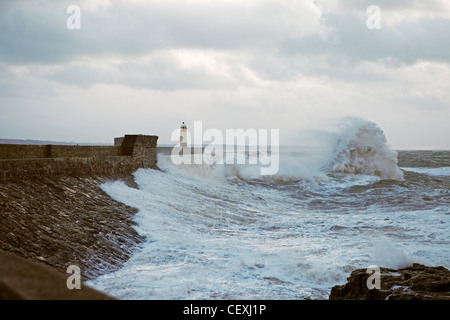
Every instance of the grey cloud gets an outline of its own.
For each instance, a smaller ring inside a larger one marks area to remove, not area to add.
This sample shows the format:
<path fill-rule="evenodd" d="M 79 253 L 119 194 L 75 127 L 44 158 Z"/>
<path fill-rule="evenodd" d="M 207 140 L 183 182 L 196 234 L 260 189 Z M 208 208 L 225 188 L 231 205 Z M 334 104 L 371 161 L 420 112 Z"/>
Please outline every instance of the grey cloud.
<path fill-rule="evenodd" d="M 375 1 L 371 0 L 317 0 L 318 3 L 326 9 L 328 7 L 332 7 L 341 13 L 344 12 L 348 13 L 352 12 L 363 12 L 365 15 L 365 9 L 371 5 L 377 5 L 383 10 L 396 10 L 400 12 L 404 12 L 412 10 L 419 11 L 425 11 L 438 13 L 443 10 L 447 10 L 449 6 L 446 6 L 446 0 L 426 0 L 428 1 L 420 0 L 379 0 Z"/>
<path fill-rule="evenodd" d="M 49 6 L 28 5 L 29 3 L 18 1 L 15 2 L 7 1 L 2 3 L 0 18 L 0 57 L 2 60 L 17 64 L 25 62 L 40 62 L 44 63 L 52 61 L 58 61 L 60 57 L 69 54 L 72 49 L 70 36 L 62 26 L 65 26 L 65 17 L 56 13 L 59 11 L 64 12 L 64 6 L 53 4 L 50 9 Z"/>
<path fill-rule="evenodd" d="M 174 65 L 159 63 L 144 66 L 131 63 L 125 63 L 119 66 L 112 66 L 108 68 L 97 68 L 96 66 L 79 64 L 70 65 L 60 69 L 46 78 L 70 85 L 74 85 L 86 88 L 98 83 L 117 84 L 137 88 L 144 88 L 153 90 L 168 91 L 172 91 L 180 89 L 206 89 L 210 90 L 215 88 L 228 89 L 236 86 L 236 83 L 205 74 L 204 70 L 199 68 L 191 70 L 182 70 Z"/>
<path fill-rule="evenodd" d="M 420 23 L 412 22 L 405 22 L 393 29 L 387 26 L 379 30 L 371 30 L 366 27 L 365 21 L 353 15 L 344 15 L 328 14 L 323 16 L 326 24 L 332 28 L 331 40 L 308 36 L 303 38 L 285 40 L 282 47 L 284 53 L 296 55 L 311 54 L 327 54 L 334 55 L 345 61 L 379 60 L 385 58 L 392 58 L 400 60 L 406 63 L 412 63 L 418 60 L 425 60 L 450 61 L 450 20 L 444 19 L 424 19 Z"/>
<path fill-rule="evenodd" d="M 76 71 L 70 62 L 80 56 L 96 58 L 102 55 L 119 55 L 129 60 L 133 57 L 168 48 L 192 48 L 247 52 L 250 68 L 266 79 L 291 79 L 301 72 L 340 77 L 351 81 L 355 74 L 352 69 L 362 61 L 377 61 L 388 57 L 408 64 L 421 59 L 426 60 L 450 61 L 450 19 L 429 19 L 402 23 L 393 29 L 383 25 L 381 30 L 368 30 L 365 24 L 367 1 L 340 1 L 340 13 L 325 13 L 320 17 L 298 8 L 292 9 L 285 4 L 275 5 L 268 2 L 256 7 L 219 3 L 212 6 L 202 5 L 194 6 L 182 1 L 175 7 L 163 2 L 151 7 L 143 7 L 120 2 L 96 11 L 82 10 L 82 30 L 68 30 L 65 24 L 67 7 L 70 3 L 65 1 L 37 2 L 6 1 L 1 3 L 0 22 L 0 59 L 11 64 L 30 64 L 34 63 L 59 64 L 68 68 L 54 74 L 53 79 L 86 87 L 93 83 L 101 82 L 114 83 L 116 75 L 120 82 L 142 87 L 152 87 L 171 90 L 185 86 L 196 87 L 219 84 L 227 87 L 228 82 L 215 82 L 198 70 L 180 72 L 173 66 L 154 65 L 149 68 L 146 78 L 140 70 L 131 70 L 131 74 L 117 70 L 87 70 L 85 66 Z M 421 7 L 421 1 L 378 1 L 380 6 L 389 10 Z M 306 65 L 295 61 L 298 56 L 311 57 L 310 62 L 317 56 L 325 57 L 319 63 Z M 430 2 L 431 10 L 439 9 L 443 4 L 438 0 Z M 170 79 L 171 73 L 176 74 L 177 79 Z M 362 14 L 355 15 L 355 10 Z"/>
<path fill-rule="evenodd" d="M 98 11 L 81 10 L 81 30 L 67 30 L 66 25 L 66 8 L 70 3 L 64 1 L 52 2 L 41 1 L 23 2 L 6 1 L 2 5 L 0 25 L 0 59 L 14 63 L 28 63 L 35 62 L 44 63 L 64 61 L 74 56 L 107 53 L 138 55 L 156 49 L 179 47 L 196 48 L 208 48 L 230 50 L 252 47 L 270 47 L 286 36 L 309 34 L 320 31 L 319 13 L 310 12 L 309 7 L 299 2 L 294 9 L 285 4 L 292 5 L 292 1 L 275 5 L 268 3 L 252 6 L 233 4 L 218 3 L 213 6 L 202 4 L 194 5 L 181 1 L 175 6 L 171 3 L 162 2 L 149 7 L 120 2 Z"/>

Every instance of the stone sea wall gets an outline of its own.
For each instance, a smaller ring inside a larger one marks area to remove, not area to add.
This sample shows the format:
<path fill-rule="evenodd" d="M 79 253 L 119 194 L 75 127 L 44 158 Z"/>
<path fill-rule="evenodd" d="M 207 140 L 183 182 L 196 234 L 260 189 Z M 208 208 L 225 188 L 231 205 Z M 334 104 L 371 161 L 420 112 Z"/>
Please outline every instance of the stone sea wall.
<path fill-rule="evenodd" d="M 113 181 L 122 180 L 128 187 L 137 188 L 132 173 L 140 168 L 157 168 L 157 136 L 125 135 L 113 146 L 43 145 L 0 145 L 0 272 L 0 299 L 32 299 L 61 298 L 102 299 L 106 296 L 81 290 L 89 295 L 72 295 L 61 280 L 67 278 L 66 268 L 73 264 L 80 268 L 82 282 L 103 274 L 117 270 L 131 255 L 145 239 L 138 233 L 133 218 L 137 210 L 114 200 L 102 190 L 101 185 Z M 54 273 L 47 267 L 54 268 Z"/>
<path fill-rule="evenodd" d="M 126 135 L 122 138 L 115 138 L 121 142 L 113 146 L 90 146 L 40 145 L 0 145 L 0 180 L 19 179 L 43 176 L 55 176 L 62 175 L 79 176 L 102 175 L 131 173 L 139 168 L 155 168 L 157 163 L 157 136 L 133 135 Z"/>
<path fill-rule="evenodd" d="M 99 275 L 117 270 L 143 240 L 136 230 L 133 218 L 137 210 L 114 200 L 99 187 L 104 183 L 121 180 L 131 187 L 135 187 L 132 173 L 131 174 L 113 175 L 73 177 L 69 175 L 47 176 L 43 175 L 31 178 L 0 181 L 0 251 L 8 252 L 35 262 L 47 264 L 64 274 L 68 266 L 73 265 L 80 267 L 83 281 L 90 279 Z M 0 255 L 0 264 L 4 263 Z M 11 275 L 15 275 L 12 269 Z"/>

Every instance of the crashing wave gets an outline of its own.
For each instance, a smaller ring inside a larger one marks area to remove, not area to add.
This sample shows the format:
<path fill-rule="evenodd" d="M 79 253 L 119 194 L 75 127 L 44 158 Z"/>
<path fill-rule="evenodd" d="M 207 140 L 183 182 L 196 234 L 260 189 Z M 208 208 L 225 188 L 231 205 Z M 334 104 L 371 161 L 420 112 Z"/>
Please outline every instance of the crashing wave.
<path fill-rule="evenodd" d="M 217 178 L 226 177 L 237 177 L 241 179 L 268 179 L 285 181 L 298 180 L 315 182 L 327 180 L 327 175 L 343 174 L 364 175 L 376 176 L 385 179 L 403 180 L 403 173 L 397 164 L 397 152 L 389 148 L 383 131 L 374 123 L 356 118 L 346 118 L 339 125 L 339 130 L 335 132 L 313 132 L 309 137 L 305 134 L 304 139 L 314 143 L 314 147 L 303 147 L 281 148 L 279 154 L 279 168 L 276 174 L 261 176 L 261 164 L 249 164 L 249 153 L 246 164 L 227 164 L 221 165 L 202 162 L 202 155 L 197 155 L 200 164 L 182 164 L 177 166 L 185 172 L 207 177 Z M 161 157 L 157 164 L 162 168 L 169 169 Z M 226 155 L 226 157 L 236 157 L 236 153 Z"/>
<path fill-rule="evenodd" d="M 398 167 L 397 152 L 389 147 L 385 136 L 383 132 L 375 123 L 360 119 L 354 118 L 350 118 L 342 123 L 339 138 L 335 148 L 330 162 L 328 163 L 327 168 L 330 173 L 359 174 L 377 176 L 384 179 L 404 180 L 403 171 Z"/>

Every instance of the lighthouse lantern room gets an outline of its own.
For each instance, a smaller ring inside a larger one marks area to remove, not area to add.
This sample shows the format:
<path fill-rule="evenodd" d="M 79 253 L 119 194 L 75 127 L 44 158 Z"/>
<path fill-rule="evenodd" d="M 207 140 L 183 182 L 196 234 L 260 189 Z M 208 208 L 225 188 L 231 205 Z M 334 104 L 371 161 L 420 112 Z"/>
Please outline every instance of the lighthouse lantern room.
<path fill-rule="evenodd" d="M 180 146 L 183 147 L 187 147 L 187 127 L 184 122 L 183 122 L 180 127 Z"/>

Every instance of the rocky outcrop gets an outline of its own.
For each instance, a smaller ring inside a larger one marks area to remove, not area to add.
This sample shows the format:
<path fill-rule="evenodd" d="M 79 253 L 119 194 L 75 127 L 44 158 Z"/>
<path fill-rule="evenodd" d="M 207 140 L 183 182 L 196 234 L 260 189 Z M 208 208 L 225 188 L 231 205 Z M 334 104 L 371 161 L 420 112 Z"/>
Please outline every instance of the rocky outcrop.
<path fill-rule="evenodd" d="M 365 269 L 357 269 L 352 272 L 346 284 L 333 287 L 329 297 L 330 300 L 450 300 L 450 271 L 442 266 L 434 267 L 430 267 L 419 264 L 414 264 L 406 268 L 398 269 L 380 268 L 380 289 L 368 289 L 367 281 L 371 274 Z"/>

